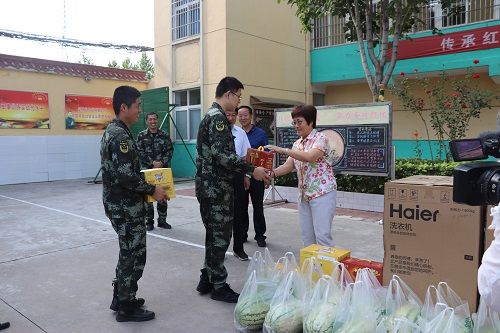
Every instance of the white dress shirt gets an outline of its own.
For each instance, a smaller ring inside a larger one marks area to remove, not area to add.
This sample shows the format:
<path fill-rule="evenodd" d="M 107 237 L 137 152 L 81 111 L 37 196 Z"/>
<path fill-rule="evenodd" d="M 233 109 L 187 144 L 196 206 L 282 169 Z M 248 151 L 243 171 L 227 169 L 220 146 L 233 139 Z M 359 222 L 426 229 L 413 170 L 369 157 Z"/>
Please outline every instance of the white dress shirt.
<path fill-rule="evenodd" d="M 251 148 L 248 138 L 245 131 L 241 128 L 233 124 L 232 129 L 232 134 L 235 138 L 234 140 L 236 152 L 239 156 L 243 158 L 246 157 L 247 152 L 248 148 Z"/>

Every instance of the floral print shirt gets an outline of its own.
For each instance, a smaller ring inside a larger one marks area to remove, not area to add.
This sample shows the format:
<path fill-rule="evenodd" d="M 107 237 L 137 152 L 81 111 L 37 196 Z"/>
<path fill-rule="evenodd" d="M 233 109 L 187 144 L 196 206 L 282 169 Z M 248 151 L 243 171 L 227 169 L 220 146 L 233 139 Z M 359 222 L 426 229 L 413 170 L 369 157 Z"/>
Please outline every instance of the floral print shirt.
<path fill-rule="evenodd" d="M 333 164 L 333 157 L 334 151 L 331 149 L 329 139 L 323 134 L 314 129 L 305 139 L 299 138 L 293 145 L 292 149 L 305 152 L 315 148 L 324 152 L 324 156 L 314 162 L 304 162 L 294 159 L 294 163 L 298 178 L 299 199 L 303 196 L 306 201 L 309 201 L 332 191 L 338 190 L 332 166 Z"/>

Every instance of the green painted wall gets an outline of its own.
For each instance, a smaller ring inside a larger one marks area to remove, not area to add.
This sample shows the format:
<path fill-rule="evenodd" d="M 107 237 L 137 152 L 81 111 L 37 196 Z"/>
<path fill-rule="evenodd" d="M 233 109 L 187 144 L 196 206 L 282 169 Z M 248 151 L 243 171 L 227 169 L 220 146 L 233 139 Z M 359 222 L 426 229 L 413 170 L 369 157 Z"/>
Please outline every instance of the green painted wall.
<path fill-rule="evenodd" d="M 171 162 L 171 166 L 174 177 L 182 177 L 180 178 L 189 177 L 195 177 L 195 165 L 191 159 L 191 158 L 196 161 L 196 142 L 187 142 L 185 145 L 181 142 L 174 142 L 174 153 Z"/>

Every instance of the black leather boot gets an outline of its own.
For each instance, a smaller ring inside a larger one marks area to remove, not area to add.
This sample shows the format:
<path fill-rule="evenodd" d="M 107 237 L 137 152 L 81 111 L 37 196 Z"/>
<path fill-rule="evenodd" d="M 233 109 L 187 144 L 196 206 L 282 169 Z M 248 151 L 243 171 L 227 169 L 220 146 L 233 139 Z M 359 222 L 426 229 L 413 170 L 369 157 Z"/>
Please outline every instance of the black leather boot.
<path fill-rule="evenodd" d="M 110 309 L 113 311 L 117 311 L 119 310 L 120 302 L 118 294 L 118 290 L 117 283 L 115 282 L 111 282 L 114 287 L 112 302 L 111 301 Z M 143 304 L 144 306 L 145 300 L 142 298 L 137 298 L 133 300 L 135 308 L 140 308 Z"/>
<path fill-rule="evenodd" d="M 138 322 L 147 321 L 152 319 L 155 317 L 155 313 L 151 311 L 146 310 L 135 307 L 134 300 L 122 302 L 121 301 L 119 309 L 116 314 L 116 321 L 121 322 L 133 321 Z"/>
<path fill-rule="evenodd" d="M 208 274 L 205 268 L 203 269 L 201 269 L 200 281 L 196 289 L 200 294 L 206 294 L 211 292 L 213 288 L 213 285 L 209 280 Z"/>

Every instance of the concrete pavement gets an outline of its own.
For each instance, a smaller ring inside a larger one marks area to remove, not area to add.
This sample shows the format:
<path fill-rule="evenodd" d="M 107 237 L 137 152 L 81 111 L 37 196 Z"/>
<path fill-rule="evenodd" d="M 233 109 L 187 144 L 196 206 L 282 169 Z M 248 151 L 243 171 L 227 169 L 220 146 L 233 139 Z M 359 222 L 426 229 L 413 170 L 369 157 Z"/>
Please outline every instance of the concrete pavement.
<path fill-rule="evenodd" d="M 211 300 L 209 295 L 201 296 L 195 291 L 204 257 L 204 231 L 193 189 L 194 182 L 176 183 L 177 198 L 170 200 L 167 221 L 174 227 L 169 230 L 157 228 L 148 234 L 148 252 L 147 263 L 143 277 L 140 281 L 138 296 L 146 299 L 145 308 L 157 312 L 154 320 L 142 323 L 117 323 L 109 306 L 112 295 L 111 283 L 118 255 L 118 244 L 116 235 L 104 213 L 101 194 L 103 185 L 88 183 L 88 179 L 0 186 L 0 322 L 8 321 L 12 324 L 5 333 L 70 332 L 237 332 L 233 323 L 234 305 Z M 379 261 L 383 259 L 383 230 L 378 221 L 381 217 L 380 213 L 358 212 L 338 209 L 332 230 L 337 247 L 351 250 L 351 256 Z M 289 251 L 293 252 L 298 262 L 301 243 L 296 205 L 292 204 L 265 205 L 267 225 L 268 247 L 275 260 Z M 241 262 L 230 253 L 226 254 L 226 266 L 229 272 L 228 282 L 235 291 L 241 291 L 248 262 Z M 251 226 L 249 240 L 244 249 L 250 256 L 258 249 Z"/>

